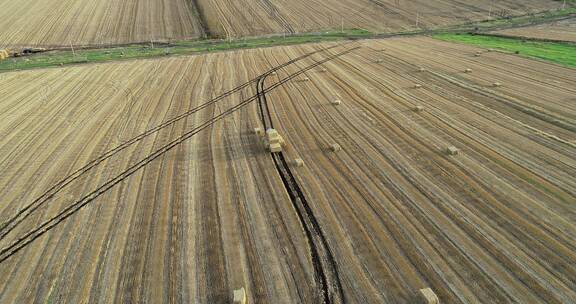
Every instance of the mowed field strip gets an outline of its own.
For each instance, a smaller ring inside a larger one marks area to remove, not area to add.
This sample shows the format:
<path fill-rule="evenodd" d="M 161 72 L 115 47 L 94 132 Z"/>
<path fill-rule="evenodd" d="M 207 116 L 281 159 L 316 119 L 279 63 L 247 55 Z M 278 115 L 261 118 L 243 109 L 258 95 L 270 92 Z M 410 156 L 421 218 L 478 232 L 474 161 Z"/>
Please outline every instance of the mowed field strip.
<path fill-rule="evenodd" d="M 203 32 L 198 13 L 193 1 L 179 0 L 133 0 L 129 1 L 109 0 L 98 1 L 80 0 L 46 0 L 42 1 L 32 0 L 16 1 L 0 0 L 0 47 L 45 46 L 56 46 L 114 44 L 118 44 L 134 42 L 144 42 L 154 40 L 189 39 L 201 37 Z"/>
<path fill-rule="evenodd" d="M 363 28 L 376 32 L 393 32 L 458 24 L 491 18 L 526 14 L 534 12 L 560 8 L 561 2 L 550 0 L 501 1 L 483 0 L 470 4 L 454 0 L 419 0 L 415 1 L 397 0 L 321 0 L 307 1 L 253 0 L 133 0 L 129 1 L 111 0 L 96 1 L 82 0 L 26 0 L 18 1 L 0 0 L 0 48 L 8 47 L 15 48 L 31 46 L 56 47 L 112 45 L 139 42 L 180 40 L 204 37 L 234 38 L 266 34 L 306 32 L 345 28 Z"/>
<path fill-rule="evenodd" d="M 519 15 L 561 7 L 559 3 L 551 0 L 541 1 L 536 0 L 520 1 L 507 0 L 503 1 L 484 0 L 469 2 L 450 0 L 444 1 L 414 0 L 416 1 L 396 0 L 318 0 L 306 1 L 302 0 L 292 1 L 266 0 L 200 0 L 203 13 L 212 32 L 224 37 L 232 37 L 251 36 L 274 33 L 293 33 L 345 28 L 363 28 L 375 32 L 394 32 L 451 25 L 486 19 L 500 14 L 504 16 Z"/>
<path fill-rule="evenodd" d="M 431 287 L 444 303 L 571 303 L 576 297 L 576 179 L 576 70 L 506 54 L 425 38 L 399 38 L 353 42 L 311 55 L 266 77 L 265 88 L 317 61 L 352 47 L 361 47 L 309 71 L 267 93 L 272 121 L 286 142 L 285 154 L 289 159 L 302 158 L 305 166 L 292 169 L 332 251 L 345 300 L 349 303 L 414 303 L 419 288 Z M 0 264 L 0 303 L 48 302 L 145 302 L 230 303 L 232 290 L 244 286 L 252 303 L 315 303 L 318 296 L 309 244 L 273 161 L 252 129 L 262 127 L 257 104 L 252 102 L 142 167 Z M 287 61 L 334 44 L 310 44 L 224 53 L 3 73 L 0 77 L 0 225 L 69 174 L 117 146 Z M 254 83 L 128 146 L 75 179 L 0 239 L 0 251 L 163 145 L 257 93 Z M 445 155 L 448 145 L 460 149 L 459 155 Z M 331 144 L 339 144 L 343 151 L 330 152 Z"/>
<path fill-rule="evenodd" d="M 576 17 L 572 17 L 572 18 L 560 21 L 533 26 L 516 28 L 493 32 L 493 33 L 508 36 L 532 38 L 550 40 L 567 41 L 576 43 Z"/>

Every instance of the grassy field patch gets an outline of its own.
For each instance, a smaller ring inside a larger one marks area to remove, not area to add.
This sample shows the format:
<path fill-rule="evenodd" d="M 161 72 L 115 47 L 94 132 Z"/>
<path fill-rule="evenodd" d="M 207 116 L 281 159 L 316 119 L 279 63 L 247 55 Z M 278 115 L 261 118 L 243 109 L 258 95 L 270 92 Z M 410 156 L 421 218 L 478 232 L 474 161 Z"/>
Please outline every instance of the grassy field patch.
<path fill-rule="evenodd" d="M 432 37 L 446 41 L 464 43 L 486 48 L 492 48 L 512 52 L 516 52 L 522 56 L 542 59 L 563 65 L 572 67 L 576 67 L 576 45 L 567 43 L 555 42 L 523 41 L 522 39 L 497 37 L 471 34 L 439 34 Z"/>

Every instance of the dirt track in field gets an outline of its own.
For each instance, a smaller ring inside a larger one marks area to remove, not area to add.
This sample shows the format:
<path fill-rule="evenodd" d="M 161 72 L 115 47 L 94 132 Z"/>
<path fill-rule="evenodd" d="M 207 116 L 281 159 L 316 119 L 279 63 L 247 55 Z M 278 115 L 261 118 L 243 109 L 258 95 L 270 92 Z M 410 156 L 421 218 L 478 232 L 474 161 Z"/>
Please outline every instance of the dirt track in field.
<path fill-rule="evenodd" d="M 260 0 L 200 0 L 200 7 L 212 32 L 224 37 L 237 37 L 276 33 L 292 33 L 316 31 L 324 31 L 328 29 L 355 28 L 364 28 L 378 33 L 431 28 L 464 23 L 477 20 L 482 20 L 497 16 L 523 15 L 532 12 L 557 8 L 561 5 L 554 1 L 496 1 L 486 0 L 469 2 L 452 0 L 440 1 L 418 0 L 414 1 L 398 0 L 326 0 L 298 1 Z"/>
<path fill-rule="evenodd" d="M 419 288 L 431 287 L 445 303 L 569 303 L 576 298 L 575 204 L 576 200 L 576 70 L 495 52 L 475 57 L 476 48 L 422 38 L 359 41 L 311 55 L 265 78 L 265 88 L 317 61 L 350 47 L 362 47 L 313 69 L 287 83 L 266 93 L 274 125 L 287 142 L 286 159 L 302 158 L 306 166 L 291 168 L 333 255 L 345 300 L 349 303 L 413 303 Z M 229 302 L 233 288 L 246 287 L 252 303 L 316 302 L 318 290 L 307 237 L 271 158 L 251 130 L 261 126 L 257 103 L 251 103 L 157 158 L 0 263 L 0 302 L 154 302 L 212 303 Z M 215 54 L 0 74 L 0 195 L 1 224 L 66 176 L 112 148 L 291 59 L 319 49 L 320 44 Z M 39 207 L 0 240 L 0 250 L 165 144 L 256 93 L 255 83 L 130 145 L 87 171 Z M 458 156 L 447 156 L 443 150 L 450 145 L 461 149 Z M 334 142 L 343 150 L 335 154 L 327 149 Z M 329 103 L 336 97 L 343 102 L 337 107 Z M 425 107 L 423 113 L 411 110 L 418 105 Z"/>
<path fill-rule="evenodd" d="M 510 29 L 493 32 L 497 34 L 516 37 L 521 37 L 541 39 L 552 40 L 575 42 L 576 44 L 576 17 L 565 20 L 534 26 Z"/>
<path fill-rule="evenodd" d="M 197 9 L 191 1 L 183 0 L 143 0 L 125 1 L 111 0 L 97 1 L 75 0 L 45 0 L 41 1 L 29 0 L 16 1 L 6 0 L 0 0 L 0 47 L 55 46 L 103 45 L 136 42 L 147 42 L 153 40 L 188 39 L 201 37 L 203 29 L 199 19 Z"/>

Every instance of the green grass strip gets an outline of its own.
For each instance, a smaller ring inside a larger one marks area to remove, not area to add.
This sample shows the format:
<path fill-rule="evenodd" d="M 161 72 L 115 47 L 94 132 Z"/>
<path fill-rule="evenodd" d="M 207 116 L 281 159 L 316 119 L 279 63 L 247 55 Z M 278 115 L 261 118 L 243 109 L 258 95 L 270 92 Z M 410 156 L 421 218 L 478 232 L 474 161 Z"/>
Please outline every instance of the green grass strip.
<path fill-rule="evenodd" d="M 83 49 L 74 51 L 68 50 L 59 50 L 22 57 L 10 58 L 0 61 L 0 71 L 20 70 L 77 64 L 94 63 L 129 59 L 146 58 L 175 55 L 187 55 L 241 49 L 300 44 L 306 43 L 335 41 L 356 38 L 364 38 L 374 36 L 371 32 L 360 29 L 350 29 L 343 31 L 328 31 L 295 35 L 240 39 L 228 41 L 218 40 L 196 40 L 172 42 L 168 45 L 157 44 L 153 47 L 149 45 L 135 45 L 119 47 L 92 49 Z"/>
<path fill-rule="evenodd" d="M 522 39 L 497 37 L 471 34 L 439 34 L 432 37 L 446 41 L 463 43 L 477 46 L 485 48 L 491 48 L 517 53 L 522 56 L 542 59 L 570 67 L 576 67 L 576 45 L 567 43 L 555 42 L 523 41 Z"/>

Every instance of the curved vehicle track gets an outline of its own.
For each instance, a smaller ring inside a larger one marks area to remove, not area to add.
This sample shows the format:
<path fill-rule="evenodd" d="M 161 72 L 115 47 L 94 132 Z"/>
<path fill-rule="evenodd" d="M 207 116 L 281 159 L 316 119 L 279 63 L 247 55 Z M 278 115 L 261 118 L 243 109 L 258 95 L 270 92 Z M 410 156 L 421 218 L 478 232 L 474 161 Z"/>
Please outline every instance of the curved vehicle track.
<path fill-rule="evenodd" d="M 292 172 L 290 166 L 282 152 L 278 152 L 271 155 L 279 174 L 290 197 L 294 209 L 297 213 L 302 227 L 306 233 L 307 238 L 312 261 L 314 267 L 316 284 L 318 285 L 319 303 L 331 304 L 332 303 L 344 303 L 344 298 L 341 283 L 338 274 L 337 266 L 332 253 L 320 226 L 312 210 Z M 274 127 L 272 117 L 266 96 L 265 82 L 268 74 L 260 78 L 256 84 L 261 121 L 265 131 Z"/>
<path fill-rule="evenodd" d="M 332 55 L 292 74 L 257 94 L 244 100 L 235 106 L 230 108 L 188 131 L 166 145 L 155 151 L 127 169 L 117 176 L 112 179 L 107 181 L 96 189 L 84 196 L 79 200 L 68 206 L 54 217 L 40 224 L 34 229 L 19 237 L 9 245 L 0 250 L 0 264 L 39 237 L 53 228 L 86 205 L 134 173 L 173 148 L 214 124 L 228 115 L 256 100 L 263 94 L 276 88 L 311 69 L 316 67 L 326 62 L 350 52 L 357 48 L 352 48 L 334 55 Z"/>
<path fill-rule="evenodd" d="M 265 78 L 256 77 L 265 70 L 333 44 L 311 44 L 217 53 L 204 55 L 8 73 L 2 75 L 0 111 L 0 209 L 5 220 L 73 172 L 119 145 L 202 104 L 194 104 L 255 78 L 246 88 L 125 148 L 70 184 L 31 214 L 0 241 L 3 256 L 15 252 L 0 265 L 0 303 L 50 302 L 153 302 L 210 303 L 231 302 L 231 291 L 244 286 L 251 301 L 259 303 L 312 303 L 338 301 L 352 303 L 415 303 L 420 288 L 431 287 L 443 303 L 570 303 L 576 296 L 575 244 L 576 232 L 576 163 L 575 132 L 541 115 L 527 115 L 526 109 L 562 119 L 564 124 L 574 125 L 576 72 L 550 63 L 419 37 L 358 41 L 348 46 L 363 46 L 317 66 L 321 59 L 342 49 L 336 49 L 296 62 Z M 271 158 L 252 129 L 273 123 L 286 142 L 281 158 Z M 209 123 L 205 130 L 177 144 L 187 132 L 196 130 Z M 459 149 L 459 155 L 446 155 L 448 145 Z M 81 207 L 90 192 L 99 197 Z M 297 168 L 290 162 L 300 157 L 305 165 Z M 337 153 L 328 150 L 336 142 L 343 148 Z M 328 261 L 324 248 L 328 249 L 335 266 Z M 330 287 L 339 281 L 340 299 L 336 290 Z M 131 79 L 107 85 L 112 79 Z M 491 87 L 496 80 L 504 85 Z"/>
<path fill-rule="evenodd" d="M 218 96 L 218 97 L 206 102 L 170 119 L 155 127 L 150 129 L 143 133 L 138 135 L 116 147 L 108 151 L 99 157 L 91 161 L 54 185 L 31 203 L 27 205 L 16 213 L 13 217 L 3 222 L 0 226 L 0 240 L 4 238 L 13 229 L 31 213 L 51 199 L 57 193 L 72 182 L 99 164 L 132 145 L 145 138 L 183 119 L 204 109 L 249 86 L 255 82 L 259 83 L 260 79 L 289 65 L 304 59 L 317 53 L 326 51 L 339 45 L 335 45 L 327 48 L 318 50 L 301 56 L 271 69 L 258 77 Z"/>

